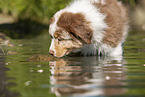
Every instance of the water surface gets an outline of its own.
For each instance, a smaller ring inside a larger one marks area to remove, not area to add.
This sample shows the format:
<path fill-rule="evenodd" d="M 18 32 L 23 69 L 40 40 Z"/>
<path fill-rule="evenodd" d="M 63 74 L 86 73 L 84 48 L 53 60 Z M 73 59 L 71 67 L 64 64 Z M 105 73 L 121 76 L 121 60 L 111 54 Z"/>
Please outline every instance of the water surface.
<path fill-rule="evenodd" d="M 0 65 L 0 97 L 56 97 L 60 96 L 65 97 L 144 97 L 145 95 L 145 36 L 145 32 L 131 32 L 125 44 L 124 51 L 124 55 L 122 56 L 113 58 L 109 57 L 99 57 L 95 56 L 81 57 L 69 57 L 55 61 L 29 62 L 25 60 L 33 55 L 37 54 L 48 55 L 48 48 L 50 44 L 50 41 L 48 33 L 46 33 L 31 39 L 12 40 L 13 45 L 9 46 L 3 46 L 5 51 L 3 54 L 1 50 L 0 57 L 1 62 Z M 12 52 L 9 55 L 8 51 Z"/>

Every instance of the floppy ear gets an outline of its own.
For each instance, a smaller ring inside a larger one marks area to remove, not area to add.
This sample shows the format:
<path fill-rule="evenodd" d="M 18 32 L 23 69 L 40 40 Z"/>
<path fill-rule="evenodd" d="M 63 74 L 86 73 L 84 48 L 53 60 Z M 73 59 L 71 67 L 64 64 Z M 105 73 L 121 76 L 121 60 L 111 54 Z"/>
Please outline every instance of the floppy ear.
<path fill-rule="evenodd" d="M 83 15 L 80 13 L 76 13 L 76 14 L 68 12 L 66 12 L 62 14 L 59 19 L 57 24 L 58 26 L 63 28 L 64 29 L 71 35 L 74 40 L 77 39 L 78 41 L 78 39 L 87 44 L 91 44 L 92 32 L 92 31 L 89 26 L 89 22 L 87 22 Z"/>

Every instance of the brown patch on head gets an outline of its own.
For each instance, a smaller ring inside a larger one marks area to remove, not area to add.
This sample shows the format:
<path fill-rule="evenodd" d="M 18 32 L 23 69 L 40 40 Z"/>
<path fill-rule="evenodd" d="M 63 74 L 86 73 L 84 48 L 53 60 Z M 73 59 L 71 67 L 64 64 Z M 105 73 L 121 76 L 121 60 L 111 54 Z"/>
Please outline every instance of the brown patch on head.
<path fill-rule="evenodd" d="M 82 41 L 87 44 L 91 44 L 92 32 L 91 28 L 89 26 L 89 22 L 87 22 L 84 16 L 80 13 L 76 13 L 76 14 L 68 12 L 65 12 L 64 14 L 63 12 L 59 19 L 57 25 L 67 31 L 71 36 L 74 40 L 78 39 Z"/>
<path fill-rule="evenodd" d="M 124 25 L 127 20 L 126 17 L 126 13 L 122 11 L 126 11 L 125 10 L 125 9 L 120 2 L 117 2 L 117 0 L 106 0 L 104 4 L 98 3 L 94 3 L 94 5 L 98 8 L 100 8 L 100 12 L 105 14 L 107 15 L 105 20 L 107 24 L 109 27 L 110 28 L 106 29 L 105 37 L 103 38 L 103 42 L 112 47 L 114 47 L 118 46 L 118 45 L 122 39 L 124 31 Z M 123 8 L 124 10 L 122 10 Z"/>

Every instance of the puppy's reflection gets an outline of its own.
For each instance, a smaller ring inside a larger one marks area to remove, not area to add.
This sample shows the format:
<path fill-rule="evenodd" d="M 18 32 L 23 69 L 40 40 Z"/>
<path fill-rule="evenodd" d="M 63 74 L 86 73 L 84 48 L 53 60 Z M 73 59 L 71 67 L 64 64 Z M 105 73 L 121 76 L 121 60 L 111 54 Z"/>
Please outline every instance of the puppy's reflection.
<path fill-rule="evenodd" d="M 103 96 L 107 95 L 108 96 L 122 95 L 127 91 L 125 90 L 127 89 L 123 88 L 126 84 L 124 80 L 126 79 L 125 74 L 124 76 L 125 67 L 123 66 L 122 57 L 114 58 L 110 58 L 86 57 L 77 57 L 73 58 L 61 59 L 58 61 L 51 61 L 50 63 L 51 71 L 50 82 L 52 86 L 50 90 L 58 96 L 84 96 L 97 96 L 101 95 Z"/>

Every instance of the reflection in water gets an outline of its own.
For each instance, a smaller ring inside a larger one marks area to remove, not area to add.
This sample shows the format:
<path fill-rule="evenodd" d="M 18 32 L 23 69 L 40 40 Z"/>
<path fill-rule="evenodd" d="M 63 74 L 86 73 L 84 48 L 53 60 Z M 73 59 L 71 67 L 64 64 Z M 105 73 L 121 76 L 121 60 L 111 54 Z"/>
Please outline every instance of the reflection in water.
<path fill-rule="evenodd" d="M 122 80 L 125 80 L 126 78 L 124 74 L 125 68 L 123 65 L 122 58 L 123 57 L 115 58 L 110 58 L 86 57 L 78 57 L 74 58 L 70 58 L 65 60 L 66 59 L 61 59 L 58 61 L 51 61 L 50 64 L 51 70 L 50 69 L 52 76 L 50 76 L 51 90 L 54 93 L 58 96 L 77 96 L 75 97 L 82 96 L 99 96 L 101 95 L 106 96 L 111 96 L 120 95 L 124 94 L 127 90 L 124 86 L 127 84 Z"/>
<path fill-rule="evenodd" d="M 105 97 L 109 95 L 116 97 L 145 97 L 145 33 L 136 32 L 129 35 L 129 37 L 125 44 L 123 60 L 120 58 L 108 58 L 86 57 L 70 57 L 63 60 L 49 62 L 45 60 L 48 55 L 48 43 L 49 45 L 48 33 L 46 33 L 33 39 L 18 40 L 14 40 L 14 42 L 18 42 L 14 47 L 4 49 L 10 51 L 19 52 L 15 55 L 3 55 L 2 51 L 0 51 L 0 97 L 17 97 L 15 96 L 22 97 L 55 97 L 56 95 L 65 96 L 69 96 L 67 95 L 79 97 L 81 96 L 84 97 L 86 96 L 91 97 Z M 43 57 L 38 60 L 36 58 L 31 62 L 25 60 L 32 56 L 40 53 Z M 53 93 L 49 93 L 50 89 Z M 50 63 L 50 68 L 48 64 L 48 63 Z M 49 71 L 51 68 L 51 72 Z"/>

